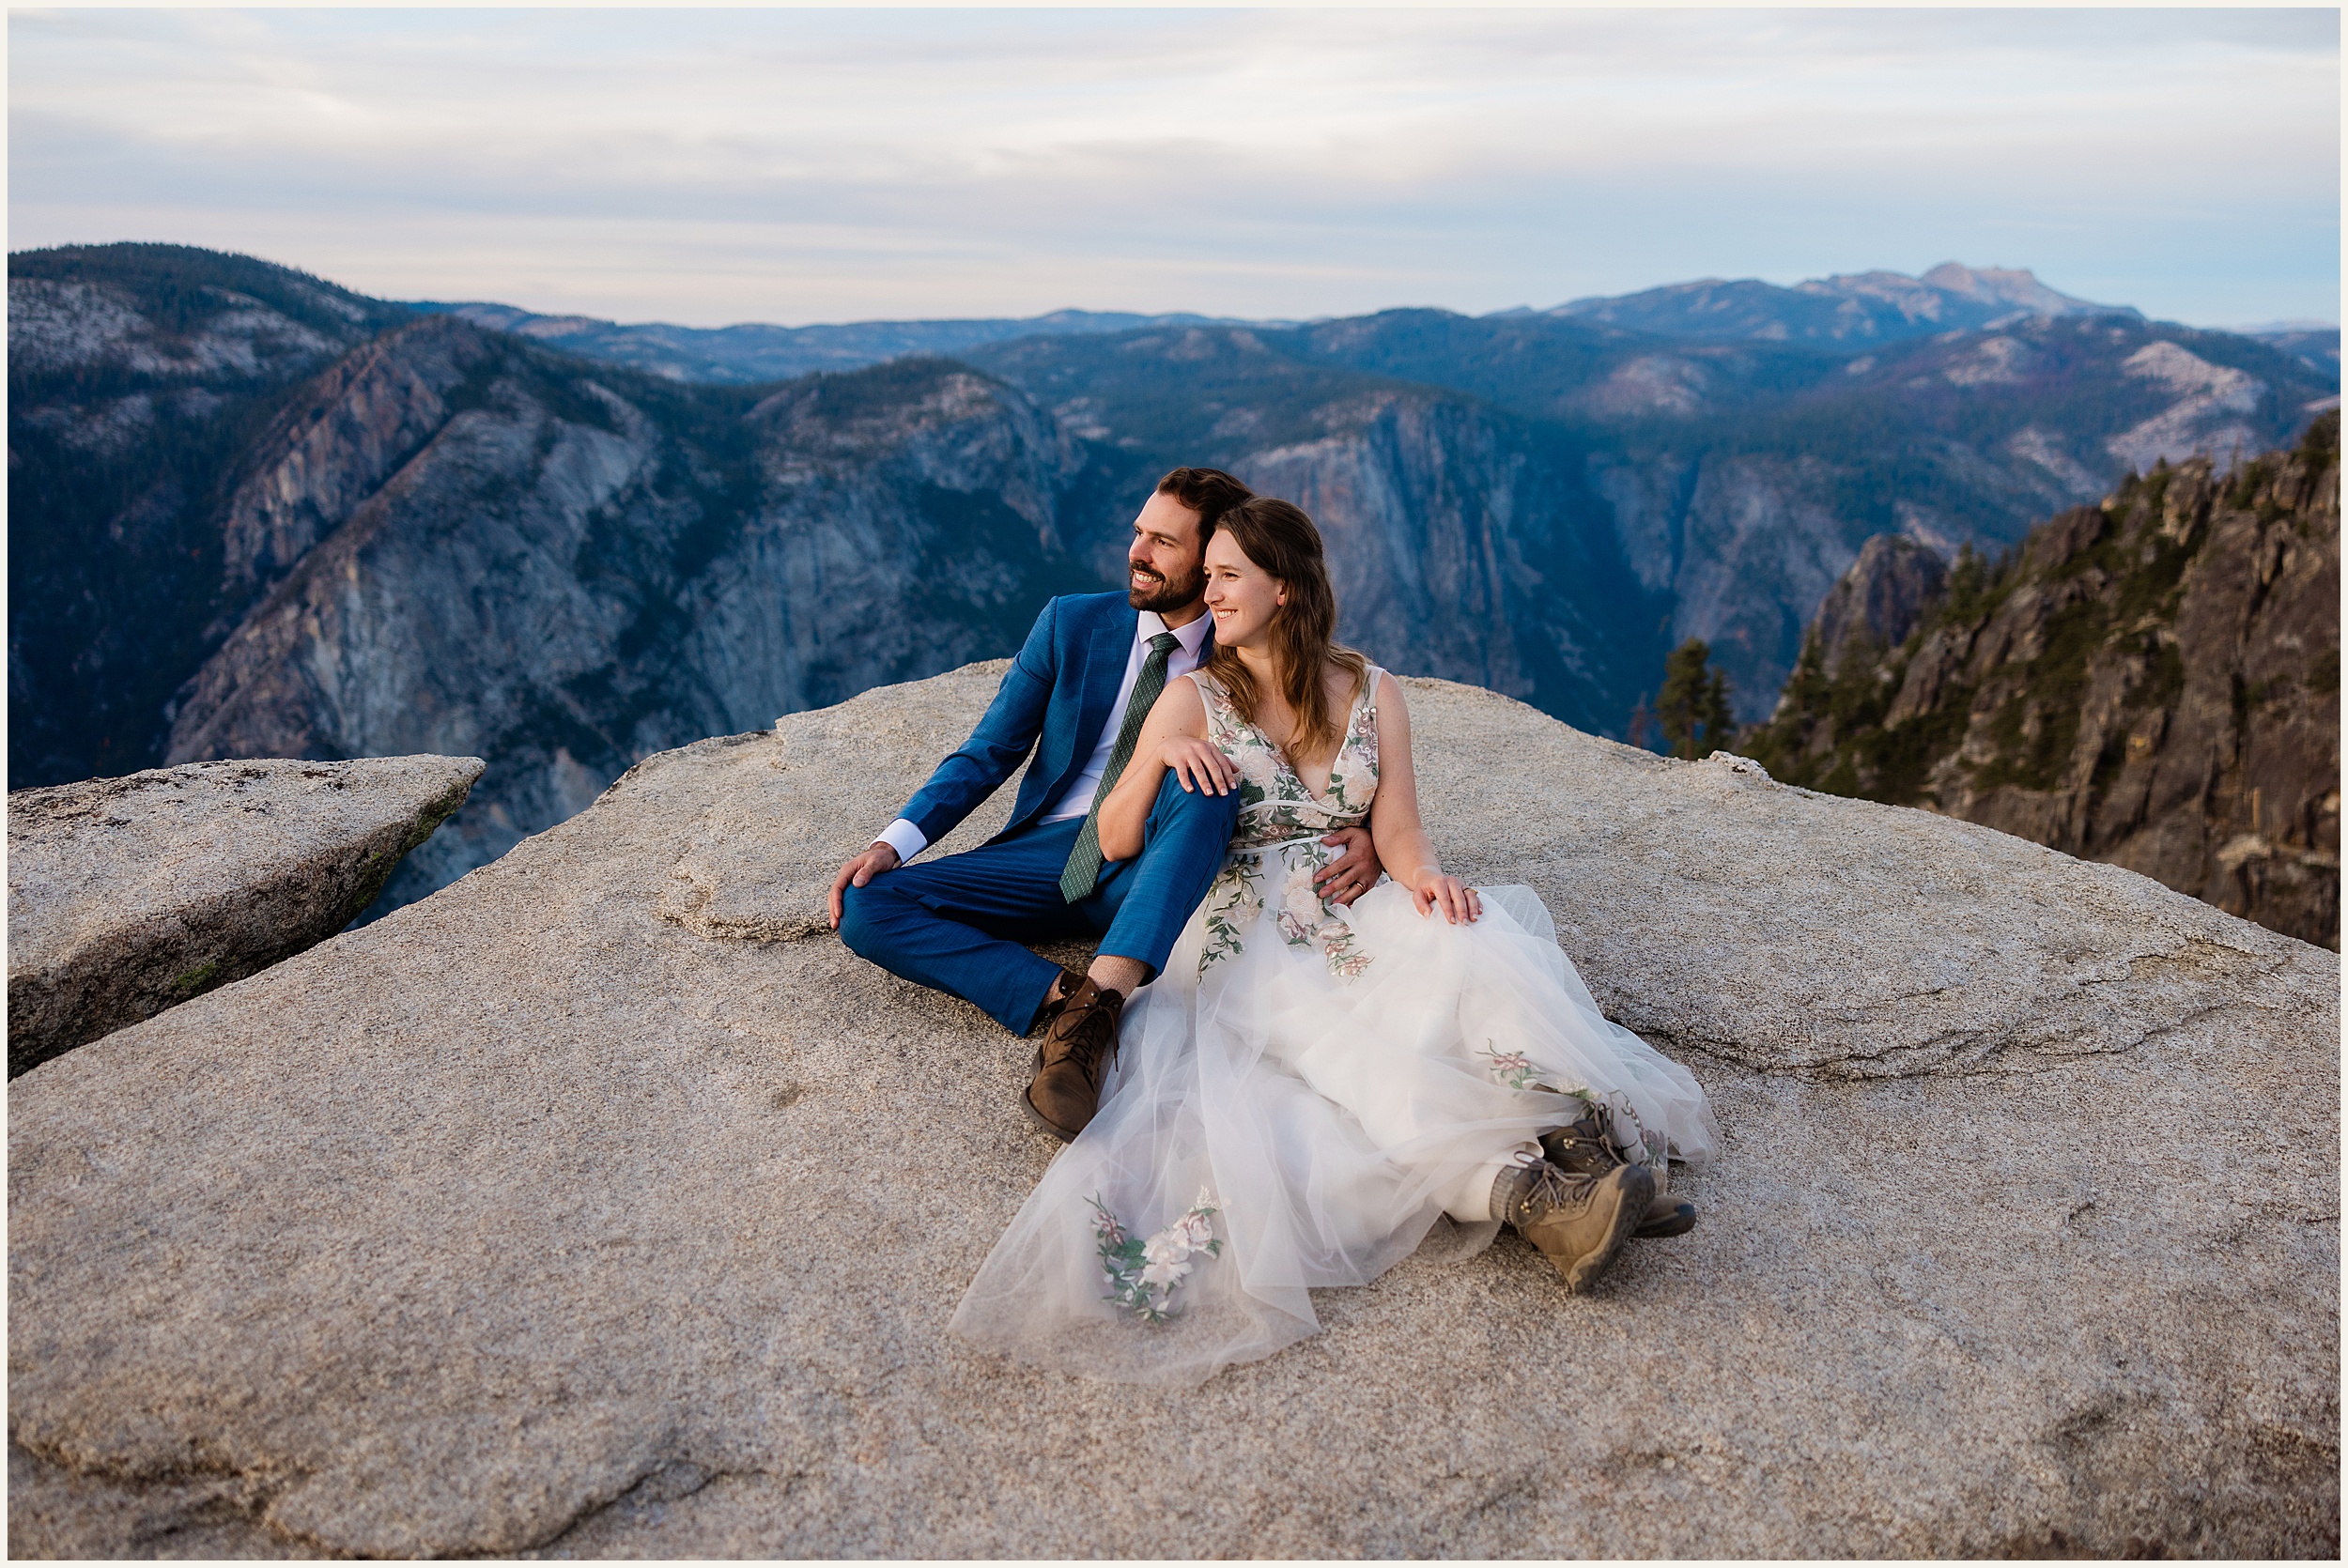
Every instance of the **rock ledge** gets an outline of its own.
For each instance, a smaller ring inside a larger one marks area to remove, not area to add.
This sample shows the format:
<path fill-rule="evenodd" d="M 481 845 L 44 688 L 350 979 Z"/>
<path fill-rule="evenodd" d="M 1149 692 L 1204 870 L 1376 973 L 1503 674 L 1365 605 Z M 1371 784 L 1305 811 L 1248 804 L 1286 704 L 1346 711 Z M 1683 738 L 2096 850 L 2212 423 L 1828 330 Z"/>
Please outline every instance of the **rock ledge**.
<path fill-rule="evenodd" d="M 1573 1298 L 1513 1238 L 1464 1262 L 1425 1251 L 1366 1289 L 1321 1293 L 1321 1336 L 1186 1392 L 1093 1385 L 996 1360 L 942 1331 L 963 1286 L 1056 1150 L 1013 1110 L 1030 1050 L 968 1007 L 891 979 L 811 927 L 820 888 L 979 716 L 1000 667 L 977 667 L 646 760 L 588 810 L 423 902 L 35 1069 L 10 1089 L 10 1547 L 46 1555 L 1727 1557 L 2336 1554 L 2339 1536 L 2339 959 L 2122 872 L 1961 822 L 1787 789 L 1732 761 L 1676 763 L 1591 738 L 1488 692 L 1413 680 L 1424 800 L 1445 863 L 1478 881 L 1531 883 L 1603 1007 L 1691 1063 L 1722 1116 L 1723 1157 L 1687 1183 L 1705 1222 L 1679 1241 L 1635 1244 L 1596 1294 Z"/>
<path fill-rule="evenodd" d="M 57 1054 L 270 966 L 335 933 L 373 901 L 401 859 L 461 805 L 485 764 L 475 758 L 415 756 L 336 761 L 262 760 L 202 762 L 10 793 L 8 800 L 8 1070 L 11 1078 Z"/>

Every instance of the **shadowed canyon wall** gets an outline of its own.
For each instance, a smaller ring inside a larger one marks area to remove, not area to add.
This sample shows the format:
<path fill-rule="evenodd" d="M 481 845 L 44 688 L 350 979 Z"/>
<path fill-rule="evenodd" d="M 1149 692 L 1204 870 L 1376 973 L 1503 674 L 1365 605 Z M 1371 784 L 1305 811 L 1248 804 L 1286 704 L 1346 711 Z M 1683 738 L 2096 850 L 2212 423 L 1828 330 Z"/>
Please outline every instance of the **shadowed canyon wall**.
<path fill-rule="evenodd" d="M 2315 361 L 2247 338 L 2164 326 L 2059 297 L 2034 315 L 2027 275 L 1833 280 L 1831 312 L 1800 290 L 1738 294 L 1739 340 L 1704 339 L 1702 300 L 1661 290 L 1619 323 L 1580 307 L 1476 318 L 1412 310 L 1297 328 L 1157 318 L 873 324 L 758 342 L 375 301 L 280 267 L 181 246 L 105 246 L 11 257 L 11 787 L 224 755 L 481 754 L 490 765 L 470 804 L 403 871 L 390 898 L 410 899 L 575 811 L 644 754 L 1011 649 L 1046 595 L 1113 586 L 1130 517 L 1158 474 L 1179 463 L 1214 463 L 1306 505 L 1329 533 L 1349 638 L 1395 669 L 1488 685 L 1597 733 L 1619 733 L 1679 638 L 1711 639 L 1746 715 L 1758 717 L 1797 661 L 1806 617 L 1872 536 L 1896 534 L 1944 559 L 1968 541 L 1994 549 L 2153 460 L 2284 440 L 2337 383 Z M 927 346 L 956 352 L 756 385 L 759 355 L 818 354 L 843 364 Z M 555 351 L 549 344 L 632 360 L 657 373 Z"/>
<path fill-rule="evenodd" d="M 1929 589 L 1883 580 L 1905 574 L 1895 552 L 1872 546 L 1830 600 L 1773 720 L 1740 744 L 1782 778 L 1839 793 L 1926 807 L 2143 874 L 2278 930 L 2337 949 L 2340 940 L 2340 422 L 2336 412 L 2317 422 L 2294 451 L 2269 453 L 2222 476 L 2207 459 L 2156 468 L 2095 505 L 2068 510 L 2032 532 L 2015 555 L 1995 566 L 1970 555 Z M 1874 602 L 1885 614 L 1853 627 L 1845 605 Z"/>

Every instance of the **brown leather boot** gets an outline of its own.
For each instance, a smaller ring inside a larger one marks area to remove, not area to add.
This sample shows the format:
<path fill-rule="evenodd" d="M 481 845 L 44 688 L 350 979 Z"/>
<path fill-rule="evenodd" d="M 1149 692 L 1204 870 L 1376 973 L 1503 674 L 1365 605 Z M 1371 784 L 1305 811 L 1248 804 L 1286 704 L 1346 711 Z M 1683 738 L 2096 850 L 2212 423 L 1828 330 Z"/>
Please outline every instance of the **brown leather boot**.
<path fill-rule="evenodd" d="M 1621 1164 L 1601 1176 L 1568 1174 L 1544 1160 L 1527 1168 L 1505 1206 L 1507 1221 L 1552 1263 L 1569 1293 L 1581 1293 L 1599 1276 L 1620 1249 L 1653 1197 L 1653 1177 L 1642 1167 Z"/>
<path fill-rule="evenodd" d="M 1570 1125 L 1540 1134 L 1539 1143 L 1545 1159 L 1571 1175 L 1599 1176 L 1623 1163 L 1604 1139 L 1598 1113 L 1592 1110 Z M 1661 1192 L 1654 1197 L 1632 1234 L 1635 1238 L 1666 1238 L 1683 1235 L 1695 1228 L 1698 1211 L 1691 1202 Z"/>
<path fill-rule="evenodd" d="M 1117 1053 L 1119 1022 L 1125 998 L 1121 992 L 1101 990 L 1092 980 L 1063 970 L 1064 998 L 1046 1004 L 1042 1015 L 1045 1030 L 1035 1057 L 1036 1073 L 1023 1095 L 1023 1109 L 1039 1127 L 1063 1143 L 1073 1140 L 1096 1115 L 1103 1074 Z"/>

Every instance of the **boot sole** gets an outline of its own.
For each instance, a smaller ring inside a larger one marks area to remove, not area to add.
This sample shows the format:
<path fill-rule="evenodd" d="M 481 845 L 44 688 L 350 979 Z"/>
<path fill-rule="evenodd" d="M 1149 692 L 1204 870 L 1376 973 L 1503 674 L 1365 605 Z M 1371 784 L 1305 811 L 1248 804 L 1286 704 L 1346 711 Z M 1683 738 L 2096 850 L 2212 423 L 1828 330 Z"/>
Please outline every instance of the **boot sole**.
<path fill-rule="evenodd" d="M 1639 1223 L 1653 1197 L 1653 1179 L 1647 1176 L 1623 1194 L 1612 1221 L 1607 1242 L 1568 1266 L 1557 1268 L 1568 1294 L 1581 1294 L 1603 1273 Z"/>
<path fill-rule="evenodd" d="M 1063 1129 L 1047 1119 L 1033 1104 L 1029 1097 L 1033 1083 L 1023 1090 L 1020 1099 L 1020 1108 L 1036 1127 L 1058 1142 L 1065 1144 L 1072 1143 L 1076 1133 Z M 1031 1071 L 1039 1074 L 1043 1068 L 1043 1052 L 1040 1045 L 1033 1056 Z"/>
<path fill-rule="evenodd" d="M 1664 1219 L 1640 1224 L 1632 1233 L 1632 1238 L 1643 1239 L 1671 1238 L 1687 1234 L 1696 1227 L 1697 1214 L 1691 1205 L 1683 1205 L 1678 1212 Z"/>
<path fill-rule="evenodd" d="M 1027 1096 L 1027 1091 L 1023 1090 L 1020 1099 L 1021 1108 L 1037 1128 L 1062 1144 L 1072 1143 L 1077 1133 L 1060 1128 L 1047 1119 L 1036 1109 Z"/>

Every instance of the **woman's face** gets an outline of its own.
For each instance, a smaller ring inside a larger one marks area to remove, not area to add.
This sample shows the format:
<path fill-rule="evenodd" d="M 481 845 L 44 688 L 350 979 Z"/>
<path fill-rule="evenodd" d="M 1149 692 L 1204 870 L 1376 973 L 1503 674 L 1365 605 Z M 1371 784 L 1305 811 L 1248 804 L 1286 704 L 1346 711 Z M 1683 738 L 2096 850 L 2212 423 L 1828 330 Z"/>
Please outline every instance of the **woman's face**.
<path fill-rule="evenodd" d="M 1265 572 L 1247 557 L 1229 532 L 1218 530 L 1211 538 L 1204 551 L 1205 600 L 1214 619 L 1214 637 L 1218 646 L 1257 648 L 1264 645 L 1269 628 L 1285 598 L 1285 584 Z"/>

